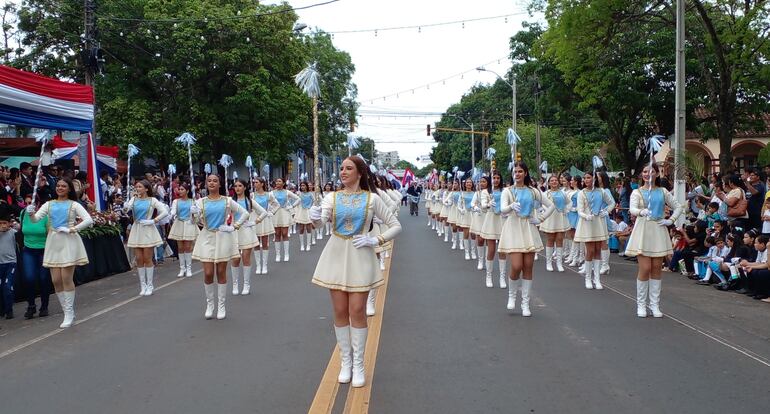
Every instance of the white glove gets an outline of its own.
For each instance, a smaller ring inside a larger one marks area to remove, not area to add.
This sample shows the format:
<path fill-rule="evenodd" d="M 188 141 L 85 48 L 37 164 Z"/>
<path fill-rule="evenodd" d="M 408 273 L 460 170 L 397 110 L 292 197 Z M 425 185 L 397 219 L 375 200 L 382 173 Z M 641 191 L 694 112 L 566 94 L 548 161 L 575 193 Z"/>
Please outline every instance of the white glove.
<path fill-rule="evenodd" d="M 501 218 L 506 219 L 508 218 L 510 214 L 506 213 L 501 213 Z"/>
<path fill-rule="evenodd" d="M 497 203 L 493 200 L 491 200 L 489 204 L 490 208 L 495 209 L 497 207 Z"/>
<path fill-rule="evenodd" d="M 609 214 L 608 213 L 606 210 L 601 210 L 600 214 L 599 212 L 599 217 L 604 218 L 608 217 Z"/>
<path fill-rule="evenodd" d="M 725 260 L 721 257 L 717 256 L 712 259 L 712 261 L 717 263 L 721 263 Z"/>
<path fill-rule="evenodd" d="M 55 229 L 57 232 L 64 233 L 70 233 L 70 228 L 68 227 L 63 226 Z"/>
<path fill-rule="evenodd" d="M 480 211 L 481 213 L 481 209 L 477 206 L 473 206 L 473 212 L 479 213 Z"/>
<path fill-rule="evenodd" d="M 234 231 L 236 229 L 232 226 L 226 225 L 223 224 L 218 227 L 218 230 L 221 232 L 230 233 Z"/>
<path fill-rule="evenodd" d="M 353 245 L 357 248 L 368 247 L 373 247 L 378 245 L 379 241 L 377 238 L 363 235 L 355 235 L 352 240 Z"/>
<path fill-rule="evenodd" d="M 646 217 L 650 215 L 650 211 L 647 209 L 643 209 L 639 212 L 639 216 L 642 217 Z"/>
<path fill-rule="evenodd" d="M 731 263 L 734 265 L 737 265 L 740 261 L 741 259 L 737 257 L 735 257 L 731 259 Z"/>
<path fill-rule="evenodd" d="M 322 210 L 320 206 L 312 206 L 309 210 L 309 217 L 311 221 L 320 221 L 321 219 Z"/>
<path fill-rule="evenodd" d="M 33 215 L 35 212 L 35 206 L 31 204 L 26 207 L 26 211 L 28 214 L 29 215 Z"/>
<path fill-rule="evenodd" d="M 446 206 L 451 206 L 451 204 L 452 206 L 451 201 L 444 201 L 444 203 L 442 203 Z"/>
<path fill-rule="evenodd" d="M 243 226 L 248 227 L 253 227 L 257 224 L 254 222 L 249 220 L 244 223 Z"/>
<path fill-rule="evenodd" d="M 267 213 L 267 217 L 270 218 L 274 216 L 273 212 L 268 211 Z"/>
<path fill-rule="evenodd" d="M 155 225 L 155 221 L 151 219 L 143 219 L 139 221 L 140 223 L 140 224 L 149 226 L 151 225 Z"/>
<path fill-rule="evenodd" d="M 200 209 L 198 208 L 197 204 L 193 203 L 190 208 L 190 213 L 194 215 L 196 215 L 200 213 Z"/>
<path fill-rule="evenodd" d="M 383 221 L 379 218 L 375 216 L 373 219 L 373 222 L 376 224 L 383 224 Z"/>
<path fill-rule="evenodd" d="M 517 213 L 519 213 L 521 210 L 521 204 L 518 202 L 512 202 L 511 205 L 512 210 Z"/>
<path fill-rule="evenodd" d="M 575 207 L 570 207 L 569 210 L 569 212 L 577 212 L 577 208 Z"/>
<path fill-rule="evenodd" d="M 538 225 L 542 222 L 541 221 L 539 218 L 535 217 L 530 217 L 529 222 L 534 225 Z"/>
<path fill-rule="evenodd" d="M 658 220 L 658 224 L 663 227 L 667 227 L 672 225 L 673 223 L 673 221 L 668 219 L 664 219 L 659 221 Z"/>
<path fill-rule="evenodd" d="M 592 221 L 594 216 L 592 215 L 586 215 L 582 218 L 585 218 L 583 219 L 590 222 L 591 221 Z"/>

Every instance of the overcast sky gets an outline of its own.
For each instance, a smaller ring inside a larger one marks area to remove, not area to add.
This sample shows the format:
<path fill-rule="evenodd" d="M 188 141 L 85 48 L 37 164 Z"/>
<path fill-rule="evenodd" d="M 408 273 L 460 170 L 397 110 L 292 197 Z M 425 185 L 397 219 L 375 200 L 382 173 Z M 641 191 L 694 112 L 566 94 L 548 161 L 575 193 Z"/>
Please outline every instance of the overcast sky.
<path fill-rule="evenodd" d="M 421 166 L 415 159 L 429 155 L 434 143 L 426 134 L 426 125 L 435 123 L 440 116 L 403 116 L 415 112 L 441 113 L 452 103 L 458 102 L 464 93 L 475 83 L 491 83 L 497 78 L 492 73 L 474 71 L 475 67 L 482 65 L 503 75 L 511 65 L 508 59 L 510 37 L 521 28 L 521 22 L 536 20 L 525 13 L 526 2 L 518 0 L 441 1 L 437 0 L 341 0 L 335 3 L 299 11 L 300 21 L 312 28 L 319 28 L 328 32 L 422 25 L 512 14 L 506 20 L 502 18 L 442 26 L 400 30 L 356 33 L 334 34 L 334 43 L 336 47 L 349 53 L 356 68 L 354 80 L 358 88 L 360 107 L 359 124 L 356 134 L 375 139 L 377 151 L 398 151 L 401 158 Z M 290 5 L 300 7 L 318 3 L 323 0 L 290 0 Z M 425 88 L 426 84 L 435 82 L 471 70 L 465 74 Z M 396 97 L 391 95 L 403 91 Z"/>

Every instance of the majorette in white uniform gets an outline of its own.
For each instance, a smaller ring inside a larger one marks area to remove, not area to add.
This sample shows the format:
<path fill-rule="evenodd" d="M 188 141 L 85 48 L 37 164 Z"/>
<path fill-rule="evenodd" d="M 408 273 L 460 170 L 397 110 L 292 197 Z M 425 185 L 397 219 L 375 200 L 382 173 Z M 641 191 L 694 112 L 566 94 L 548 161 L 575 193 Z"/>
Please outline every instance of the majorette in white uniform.
<path fill-rule="evenodd" d="M 308 191 L 306 192 L 300 192 L 299 196 L 300 202 L 296 209 L 295 218 L 296 223 L 305 225 L 307 224 L 311 224 L 312 222 L 309 217 L 309 210 L 313 205 L 316 198 L 313 192 Z"/>
<path fill-rule="evenodd" d="M 471 213 L 473 209 L 472 202 L 475 192 L 469 191 L 461 191 L 458 206 L 458 226 L 470 229 L 472 223 L 473 217 Z"/>
<path fill-rule="evenodd" d="M 198 221 L 203 227 L 196 240 L 192 255 L 193 259 L 203 262 L 211 262 L 215 263 L 224 262 L 240 257 L 238 241 L 236 232 L 219 231 L 220 227 L 228 225 L 228 220 L 236 217 L 231 225 L 238 228 L 248 219 L 248 214 L 240 205 L 229 197 L 221 196 L 218 200 L 213 200 L 208 197 L 197 200 L 196 205 L 199 212 Z"/>
<path fill-rule="evenodd" d="M 311 282 L 326 288 L 351 292 L 366 292 L 383 284 L 383 278 L 374 249 L 353 247 L 352 236 L 367 234 L 375 216 L 387 226 L 387 230 L 379 235 L 386 242 L 392 240 L 401 230 L 401 226 L 391 208 L 377 195 L 367 191 L 348 193 L 341 190 L 325 195 L 321 205 L 322 211 L 321 222 L 333 221 L 333 234 L 327 243 L 320 257 Z"/>
<path fill-rule="evenodd" d="M 278 209 L 274 212 L 273 221 L 273 227 L 289 227 L 292 223 L 292 219 L 290 209 L 295 207 L 295 206 L 299 201 L 299 197 L 295 194 L 285 189 L 281 190 L 275 190 L 271 191 L 271 194 L 278 204 Z"/>
<path fill-rule="evenodd" d="M 194 241 L 199 233 L 199 231 L 195 217 L 189 212 L 194 201 L 189 198 L 185 200 L 179 199 L 174 199 L 171 206 L 170 213 L 174 221 L 168 236 L 168 239 L 180 241 Z"/>
<path fill-rule="evenodd" d="M 251 249 L 255 247 L 259 244 L 255 230 L 256 225 L 267 217 L 268 214 L 266 210 L 252 200 L 251 203 L 247 204 L 245 199 L 237 199 L 236 201 L 243 210 L 247 212 L 247 218 L 243 225 L 237 230 L 238 246 L 238 250 Z M 240 217 L 236 211 L 234 214 L 236 221 L 240 221 Z"/>
<path fill-rule="evenodd" d="M 653 258 L 664 257 L 673 253 L 667 225 L 674 223 L 682 213 L 683 209 L 670 192 L 658 186 L 652 189 L 642 187 L 631 192 L 629 213 L 638 217 L 628 241 L 626 249 L 626 255 L 633 256 L 641 256 Z M 654 317 L 662 317 L 663 313 L 659 309 L 660 296 L 662 288 L 662 280 L 650 278 L 644 281 L 637 279 L 637 317 L 647 317 L 646 307 L 648 296 L 650 308 Z M 672 213 L 669 219 L 665 218 L 665 206 L 670 208 Z"/>
<path fill-rule="evenodd" d="M 607 240 L 609 237 L 607 226 L 607 221 L 602 217 L 604 214 L 608 215 L 614 209 L 615 203 L 613 198 L 600 188 L 595 188 L 591 190 L 583 189 L 578 193 L 577 206 L 577 211 L 579 218 L 576 229 L 574 241 L 579 242 L 598 242 Z M 607 207 L 602 208 L 603 204 Z"/>
<path fill-rule="evenodd" d="M 484 219 L 480 233 L 477 236 L 489 241 L 488 243 L 495 243 L 500 237 L 502 229 L 503 221 L 501 213 L 501 200 L 502 190 L 497 187 L 493 192 L 483 191 L 480 194 L 482 212 Z M 499 284 L 500 288 L 507 288 L 507 259 L 502 252 L 498 258 L 499 266 Z M 485 278 L 487 287 L 493 287 L 492 277 L 492 273 L 494 265 L 494 254 L 492 260 L 485 260 L 486 272 Z"/>
<path fill-rule="evenodd" d="M 93 225 L 93 220 L 86 210 L 77 202 L 70 200 L 61 201 L 57 200 L 47 201 L 36 213 L 29 214 L 30 220 L 34 223 L 48 217 L 48 232 L 44 251 L 43 266 L 47 268 L 58 268 L 84 265 L 89 263 L 84 245 L 78 232 Z M 74 232 L 64 231 L 64 228 L 68 229 L 73 228 Z M 77 219 L 82 220 L 76 225 Z"/>
<path fill-rule="evenodd" d="M 570 227 L 569 221 L 567 217 L 567 213 L 569 209 L 569 199 L 566 193 L 561 189 L 556 190 L 547 190 L 544 195 L 554 204 L 555 208 L 554 212 L 540 224 L 540 230 L 545 233 L 560 233 L 568 231 Z"/>
<path fill-rule="evenodd" d="M 253 201 L 263 209 L 270 213 L 275 214 L 279 207 L 279 204 L 271 192 L 265 192 L 261 194 L 255 192 L 252 195 Z M 275 233 L 272 217 L 269 213 L 262 221 L 258 222 L 254 228 L 257 237 L 259 237 L 271 235 Z"/>
<path fill-rule="evenodd" d="M 132 211 L 134 220 L 127 243 L 127 247 L 132 248 L 147 248 L 154 247 L 164 244 L 157 227 L 154 223 L 150 225 L 142 224 L 140 220 L 153 220 L 153 214 L 158 212 L 154 220 L 159 221 L 168 215 L 168 210 L 165 204 L 152 197 L 148 197 L 140 198 L 136 196 L 128 200 L 124 208 L 127 211 Z"/>
<path fill-rule="evenodd" d="M 448 191 L 445 195 L 444 200 L 445 204 L 448 203 L 447 222 L 453 225 L 458 226 L 458 205 L 460 201 L 460 191 Z"/>
<path fill-rule="evenodd" d="M 83 242 L 78 232 L 93 225 L 93 220 L 86 210 L 77 202 L 70 200 L 52 200 L 45 203 L 37 212 L 33 211 L 34 207 L 31 205 L 27 207 L 27 213 L 34 224 L 48 216 L 48 232 L 45 245 L 43 259 L 43 266 L 47 268 L 63 268 L 88 264 L 89 262 Z M 55 292 L 65 315 L 59 328 L 70 328 L 75 318 L 74 306 L 75 300 L 75 290 Z M 76 225 L 77 219 L 82 220 Z"/>
<path fill-rule="evenodd" d="M 540 234 L 535 224 L 531 223 L 532 219 L 541 222 L 549 217 L 555 208 L 552 202 L 537 189 L 530 187 L 520 187 L 512 186 L 503 190 L 501 196 L 501 213 L 510 215 L 503 222 L 499 244 L 498 251 L 502 253 L 534 253 L 543 250 L 543 246 Z M 545 210 L 541 216 L 537 215 L 536 202 L 545 207 Z M 518 202 L 521 208 L 519 212 L 513 211 L 512 203 Z"/>
<path fill-rule="evenodd" d="M 485 217 L 485 213 L 482 209 L 481 200 L 481 195 L 483 192 L 487 192 L 487 190 L 479 190 L 475 192 L 471 202 L 472 218 L 470 228 L 470 232 L 478 236 L 481 232 Z"/>

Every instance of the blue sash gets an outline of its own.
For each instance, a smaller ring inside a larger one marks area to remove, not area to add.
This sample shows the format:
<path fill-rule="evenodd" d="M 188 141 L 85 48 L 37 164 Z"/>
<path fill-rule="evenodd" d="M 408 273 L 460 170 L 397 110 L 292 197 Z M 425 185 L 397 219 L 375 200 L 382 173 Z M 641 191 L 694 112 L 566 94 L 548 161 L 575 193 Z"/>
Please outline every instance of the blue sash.
<path fill-rule="evenodd" d="M 150 219 L 151 215 L 151 200 L 149 197 L 144 199 L 138 199 L 134 200 L 133 206 L 133 210 L 134 220 Z"/>
<path fill-rule="evenodd" d="M 219 226 L 225 224 L 225 220 L 227 207 L 227 200 L 224 196 L 217 200 L 204 199 L 203 206 L 203 214 L 207 229 L 212 231 L 217 230 Z"/>
<path fill-rule="evenodd" d="M 273 193 L 278 203 L 281 208 L 285 208 L 288 197 L 287 194 L 287 190 L 275 190 Z"/>
<path fill-rule="evenodd" d="M 463 192 L 462 194 L 463 200 L 465 205 L 464 206 L 466 210 L 471 210 L 472 208 L 472 201 L 474 193 L 475 192 Z"/>
<path fill-rule="evenodd" d="M 566 197 L 563 191 L 559 190 L 550 192 L 551 198 L 557 210 L 561 212 L 565 211 L 567 201 Z"/>
<path fill-rule="evenodd" d="M 50 205 L 49 212 L 51 226 L 55 229 L 61 227 L 69 227 L 69 212 L 72 205 L 72 201 L 66 201 L 62 202 L 58 201 L 52 201 Z"/>
<path fill-rule="evenodd" d="M 605 204 L 603 200 L 603 194 L 602 190 L 598 189 L 594 189 L 590 191 L 588 190 L 583 190 L 589 205 L 590 210 L 593 215 L 598 215 L 601 210 Z"/>
<path fill-rule="evenodd" d="M 661 188 L 654 188 L 652 191 L 645 189 L 640 190 L 645 206 L 650 212 L 650 219 L 656 221 L 664 218 L 665 206 L 665 199 L 663 191 Z"/>
<path fill-rule="evenodd" d="M 249 208 L 246 202 L 246 199 L 242 199 L 244 200 L 236 200 L 237 203 L 243 208 L 247 211 L 247 214 L 249 212 Z M 236 221 L 241 219 L 241 214 L 237 214 L 239 215 L 235 218 Z"/>
<path fill-rule="evenodd" d="M 268 209 L 269 199 L 269 193 L 265 193 L 261 195 L 257 194 L 254 194 L 254 199 L 262 208 L 266 210 Z"/>
<path fill-rule="evenodd" d="M 451 197 L 451 198 L 453 205 L 457 206 L 459 203 L 460 198 L 461 196 L 460 192 L 454 191 L 456 192 L 452 192 Z"/>
<path fill-rule="evenodd" d="M 498 215 L 502 214 L 501 213 L 501 209 L 500 211 L 501 205 L 501 196 L 502 192 L 499 190 L 497 190 L 492 193 L 492 197 L 495 203 L 494 213 Z"/>
<path fill-rule="evenodd" d="M 190 218 L 190 210 L 192 203 L 192 199 L 185 200 L 177 199 L 177 218 L 182 221 L 188 221 Z"/>
<path fill-rule="evenodd" d="M 333 225 L 335 234 L 344 238 L 348 238 L 365 232 L 366 218 L 371 193 L 366 191 L 358 193 L 352 193 L 348 194 L 341 192 L 334 192 Z"/>
<path fill-rule="evenodd" d="M 521 206 L 521 211 L 517 214 L 521 217 L 529 217 L 532 213 L 534 207 L 535 201 L 533 195 L 533 190 L 528 187 L 521 188 L 511 187 L 510 191 L 511 191 L 514 196 L 514 201 L 518 202 Z"/>
<path fill-rule="evenodd" d="M 308 209 L 312 207 L 313 201 L 313 194 L 309 192 L 303 192 L 305 193 L 301 193 L 301 204 L 303 208 Z"/>

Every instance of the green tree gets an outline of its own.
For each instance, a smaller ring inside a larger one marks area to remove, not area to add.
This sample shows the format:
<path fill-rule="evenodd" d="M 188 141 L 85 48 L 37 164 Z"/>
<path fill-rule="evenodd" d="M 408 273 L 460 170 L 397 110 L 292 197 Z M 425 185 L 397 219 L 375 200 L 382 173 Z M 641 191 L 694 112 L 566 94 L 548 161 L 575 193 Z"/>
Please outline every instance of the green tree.
<path fill-rule="evenodd" d="M 404 160 L 399 160 L 394 166 L 395 169 L 404 169 L 404 170 L 408 168 L 413 172 L 418 171 L 418 169 L 415 165 L 408 161 Z"/>

